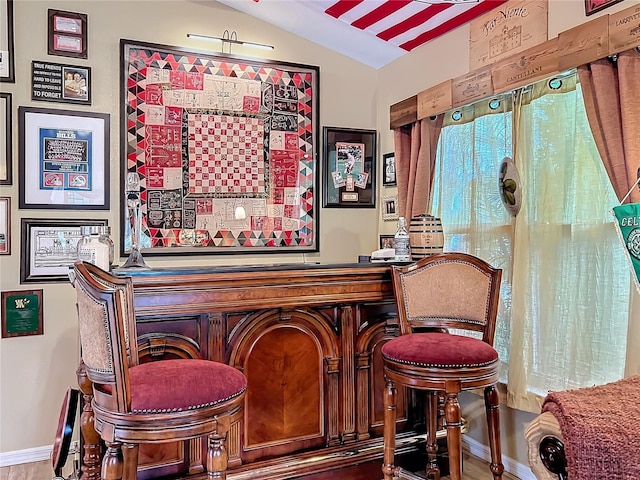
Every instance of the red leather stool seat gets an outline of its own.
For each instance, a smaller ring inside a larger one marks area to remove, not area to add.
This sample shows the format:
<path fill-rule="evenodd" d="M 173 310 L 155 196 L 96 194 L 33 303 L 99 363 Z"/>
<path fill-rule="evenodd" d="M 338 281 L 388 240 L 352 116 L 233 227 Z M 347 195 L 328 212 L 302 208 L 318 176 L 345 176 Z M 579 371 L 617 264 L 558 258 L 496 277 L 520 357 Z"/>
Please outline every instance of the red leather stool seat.
<path fill-rule="evenodd" d="M 498 354 L 492 346 L 478 339 L 458 335 L 442 333 L 415 333 L 407 335 L 402 335 L 389 341 L 383 345 L 381 350 L 384 360 L 423 367 L 457 368 L 486 366 L 498 361 Z"/>
<path fill-rule="evenodd" d="M 230 366 L 212 361 L 192 359 L 174 359 L 140 364 L 129 369 L 131 390 L 131 408 L 133 413 L 157 413 L 198 409 L 226 401 L 243 393 L 247 387 L 246 379 L 240 371 Z"/>

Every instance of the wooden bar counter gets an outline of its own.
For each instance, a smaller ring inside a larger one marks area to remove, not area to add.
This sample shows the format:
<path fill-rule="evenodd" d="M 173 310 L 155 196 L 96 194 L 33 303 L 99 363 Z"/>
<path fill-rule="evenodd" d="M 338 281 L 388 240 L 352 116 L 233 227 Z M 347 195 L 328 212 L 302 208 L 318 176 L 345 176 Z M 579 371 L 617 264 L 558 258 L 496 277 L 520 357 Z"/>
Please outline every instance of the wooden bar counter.
<path fill-rule="evenodd" d="M 385 341 L 398 334 L 389 265 L 368 263 L 340 265 L 293 264 L 207 268 L 185 268 L 115 271 L 116 275 L 133 277 L 138 340 L 141 362 L 175 358 L 203 358 L 223 362 L 242 370 L 249 381 L 243 420 L 233 425 L 227 440 L 230 464 L 228 479 L 286 479 L 298 477 L 343 479 L 378 478 L 382 456 L 383 389 L 384 383 L 380 350 Z M 141 445 L 138 479 L 175 475 L 204 478 L 202 465 L 203 443 L 198 440 L 165 445 Z M 83 478 L 99 478 L 98 456 L 88 425 L 86 400 L 81 424 L 84 438 Z M 407 400 L 399 403 L 399 431 L 407 431 L 398 451 L 416 451 L 415 437 L 407 424 Z M 79 369 L 79 382 L 86 399 L 91 390 Z M 367 475 L 354 472 L 353 466 L 372 464 Z"/>

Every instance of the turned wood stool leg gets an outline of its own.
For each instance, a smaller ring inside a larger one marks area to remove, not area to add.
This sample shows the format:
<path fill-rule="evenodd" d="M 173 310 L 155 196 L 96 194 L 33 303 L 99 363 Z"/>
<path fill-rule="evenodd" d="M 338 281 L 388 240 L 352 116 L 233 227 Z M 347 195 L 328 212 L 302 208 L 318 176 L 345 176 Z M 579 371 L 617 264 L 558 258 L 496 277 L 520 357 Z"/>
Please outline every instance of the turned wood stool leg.
<path fill-rule="evenodd" d="M 394 460 L 396 425 L 396 410 L 397 398 L 395 385 L 391 380 L 387 380 L 383 396 L 384 415 L 383 424 L 384 443 L 382 472 L 384 480 L 393 480 L 393 476 L 395 472 Z"/>
<path fill-rule="evenodd" d="M 445 407 L 445 417 L 447 425 L 447 440 L 450 472 L 448 477 L 452 480 L 461 480 L 462 463 L 461 448 L 461 412 L 457 393 L 446 392 Z"/>
<path fill-rule="evenodd" d="M 426 424 L 427 433 L 426 448 L 427 456 L 426 477 L 435 480 L 440 480 L 440 472 L 437 460 L 438 447 L 437 442 L 438 418 L 438 402 L 439 397 L 438 392 L 427 391 L 425 397 L 426 402 L 425 406 Z"/>
<path fill-rule="evenodd" d="M 122 480 L 123 470 L 123 459 L 121 446 L 121 442 L 106 442 L 107 448 L 102 464 L 102 471 L 101 480 Z"/>
<path fill-rule="evenodd" d="M 124 463 L 123 480 L 137 480 L 138 455 L 139 448 L 138 444 L 129 444 L 125 443 L 122 447 L 123 451 Z"/>
<path fill-rule="evenodd" d="M 208 479 L 217 479 L 226 480 L 227 462 L 228 462 L 227 453 L 225 445 L 225 438 L 217 433 L 208 435 L 207 464 Z"/>
<path fill-rule="evenodd" d="M 485 388 L 484 392 L 486 413 L 491 455 L 491 461 L 490 468 L 495 480 L 501 480 L 504 469 L 502 461 L 501 452 L 499 400 L 498 392 L 496 387 L 493 385 Z"/>
<path fill-rule="evenodd" d="M 101 466 L 100 468 L 101 450 L 100 437 L 94 427 L 94 417 L 91 402 L 93 397 L 92 382 L 87 378 L 85 367 L 83 362 L 81 362 L 76 372 L 78 384 L 82 394 L 82 412 L 80 417 L 81 443 L 83 449 L 83 453 L 81 465 L 81 480 L 100 480 Z"/>

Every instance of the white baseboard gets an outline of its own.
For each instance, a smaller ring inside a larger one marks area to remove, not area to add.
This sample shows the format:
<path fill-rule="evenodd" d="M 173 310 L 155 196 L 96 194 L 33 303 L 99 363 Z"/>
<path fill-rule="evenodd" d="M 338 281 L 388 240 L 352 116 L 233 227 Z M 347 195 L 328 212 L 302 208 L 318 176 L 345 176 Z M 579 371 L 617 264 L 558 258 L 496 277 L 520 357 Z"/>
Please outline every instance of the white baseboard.
<path fill-rule="evenodd" d="M 0 467 L 42 461 L 51 459 L 52 445 L 22 450 L 0 453 Z M 509 457 L 503 455 L 503 463 L 506 471 L 522 480 L 537 480 L 528 466 L 524 465 Z M 485 445 L 467 436 L 463 436 L 463 442 L 471 454 L 486 461 L 490 461 L 490 449 Z"/>
<path fill-rule="evenodd" d="M 50 460 L 53 448 L 52 444 L 47 446 L 37 447 L 28 449 L 6 452 L 0 453 L 0 467 L 15 465 L 19 464 L 37 462 L 45 460 Z"/>
<path fill-rule="evenodd" d="M 503 455 L 502 459 L 506 472 L 517 477 L 521 480 L 536 480 L 535 476 L 529 467 L 520 463 L 512 458 Z M 490 461 L 491 457 L 489 447 L 465 435 L 463 438 L 463 443 L 471 454 L 486 461 Z"/>

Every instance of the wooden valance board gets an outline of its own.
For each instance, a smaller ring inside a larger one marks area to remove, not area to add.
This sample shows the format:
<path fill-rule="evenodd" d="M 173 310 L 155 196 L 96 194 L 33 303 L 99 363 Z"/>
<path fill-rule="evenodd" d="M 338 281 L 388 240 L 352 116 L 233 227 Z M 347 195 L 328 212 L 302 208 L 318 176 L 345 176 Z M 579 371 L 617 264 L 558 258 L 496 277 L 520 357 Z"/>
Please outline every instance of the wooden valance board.
<path fill-rule="evenodd" d="M 492 66 L 492 73 L 493 85 L 496 92 L 502 92 L 529 84 L 547 77 L 558 72 L 558 58 L 557 37 L 553 39 L 531 48 L 517 55 L 498 62 Z"/>
<path fill-rule="evenodd" d="M 486 66 L 453 79 L 452 86 L 452 106 L 455 107 L 465 105 L 489 96 L 494 93 L 491 75 L 491 65 Z"/>
<path fill-rule="evenodd" d="M 540 80 L 552 75 L 607 56 L 640 46 L 640 5 L 635 5 L 612 15 L 604 15 L 561 33 L 556 37 L 539 43 L 498 60 L 496 55 L 489 66 L 483 66 L 457 78 L 445 81 L 422 91 L 416 95 L 391 106 L 390 128 L 394 129 L 424 118 L 444 112 L 450 108 L 471 103 L 494 94 L 502 93 Z"/>
<path fill-rule="evenodd" d="M 608 28 L 609 24 L 608 17 L 602 16 L 564 32 L 560 33 L 558 37 L 558 66 L 561 71 L 576 67 L 596 60 L 604 57 L 609 54 Z"/>
<path fill-rule="evenodd" d="M 614 14 L 608 15 L 609 23 L 608 35 L 609 47 L 609 54 L 620 52 L 636 47 L 640 44 L 640 3 L 631 7 Z"/>
<path fill-rule="evenodd" d="M 417 111 L 418 119 L 422 119 L 434 115 L 452 108 L 452 80 L 448 80 L 421 92 L 417 95 Z"/>

